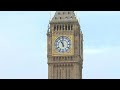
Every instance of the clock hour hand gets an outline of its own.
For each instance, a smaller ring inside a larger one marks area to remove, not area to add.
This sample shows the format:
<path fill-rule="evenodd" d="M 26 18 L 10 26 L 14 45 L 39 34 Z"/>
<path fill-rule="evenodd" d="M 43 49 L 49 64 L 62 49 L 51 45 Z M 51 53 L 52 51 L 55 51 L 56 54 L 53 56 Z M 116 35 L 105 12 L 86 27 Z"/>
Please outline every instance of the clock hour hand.
<path fill-rule="evenodd" d="M 63 48 L 64 46 L 64 45 L 62 41 L 61 41 Z"/>

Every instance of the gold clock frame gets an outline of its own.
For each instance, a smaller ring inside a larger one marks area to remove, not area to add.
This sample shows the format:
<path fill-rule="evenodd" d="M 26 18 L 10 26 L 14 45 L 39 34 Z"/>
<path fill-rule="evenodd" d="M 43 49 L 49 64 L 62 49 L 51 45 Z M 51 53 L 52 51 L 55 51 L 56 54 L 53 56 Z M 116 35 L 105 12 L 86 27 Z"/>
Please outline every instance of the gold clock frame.
<path fill-rule="evenodd" d="M 52 56 L 67 56 L 74 55 L 74 36 L 72 35 L 53 35 L 52 38 Z M 57 52 L 54 45 L 55 41 L 58 37 L 61 37 L 59 36 L 64 36 L 68 37 L 71 41 L 71 47 L 69 51 L 64 53 Z"/>

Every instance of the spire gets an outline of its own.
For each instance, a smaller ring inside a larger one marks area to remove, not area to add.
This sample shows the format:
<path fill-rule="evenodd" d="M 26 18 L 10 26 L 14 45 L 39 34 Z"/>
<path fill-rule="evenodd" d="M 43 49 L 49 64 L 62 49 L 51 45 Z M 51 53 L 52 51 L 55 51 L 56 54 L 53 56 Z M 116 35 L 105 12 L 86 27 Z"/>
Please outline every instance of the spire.
<path fill-rule="evenodd" d="M 56 11 L 55 14 L 50 23 L 64 22 L 78 22 L 78 21 L 74 12 L 75 11 Z"/>

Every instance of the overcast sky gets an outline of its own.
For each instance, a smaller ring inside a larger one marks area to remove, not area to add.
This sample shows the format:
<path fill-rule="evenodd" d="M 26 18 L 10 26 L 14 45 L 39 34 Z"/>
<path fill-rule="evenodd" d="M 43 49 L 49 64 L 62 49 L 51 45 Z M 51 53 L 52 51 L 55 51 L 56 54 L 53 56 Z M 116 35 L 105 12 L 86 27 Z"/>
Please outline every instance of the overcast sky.
<path fill-rule="evenodd" d="M 47 28 L 50 18 L 50 12 L 48 11 L 0 11 L 0 79 L 32 79 L 47 79 L 48 77 L 47 53 L 46 51 L 47 49 L 47 41 L 46 37 Z M 120 16 L 120 12 L 118 11 L 78 11 L 76 12 L 75 12 L 80 22 L 82 33 L 83 31 L 84 39 L 84 50 L 83 71 L 83 79 L 111 79 L 120 78 L 120 71 L 119 73 L 120 65 Z M 51 13 L 52 18 L 55 12 L 53 10 Z"/>

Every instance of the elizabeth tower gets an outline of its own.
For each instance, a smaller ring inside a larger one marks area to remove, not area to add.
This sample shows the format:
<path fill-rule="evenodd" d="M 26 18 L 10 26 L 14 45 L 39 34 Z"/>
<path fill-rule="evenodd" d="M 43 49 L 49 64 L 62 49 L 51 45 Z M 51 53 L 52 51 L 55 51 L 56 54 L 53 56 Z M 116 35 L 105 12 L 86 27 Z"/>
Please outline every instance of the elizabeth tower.
<path fill-rule="evenodd" d="M 82 32 L 80 28 L 80 23 L 79 25 L 78 19 L 77 19 L 75 14 L 74 11 L 56 11 L 54 16 L 49 23 L 49 25 L 47 33 L 47 49 L 48 67 L 48 79 L 82 79 L 82 74 L 83 56 L 83 36 Z"/>

